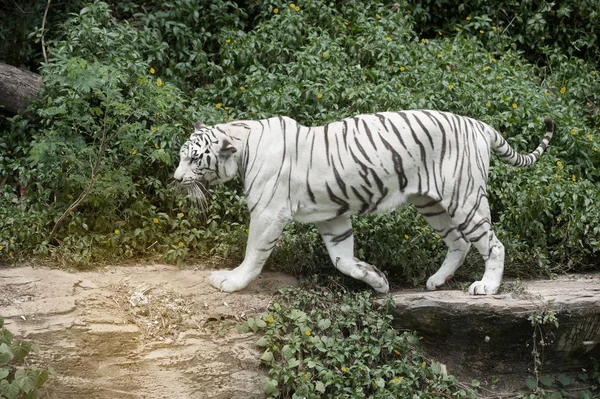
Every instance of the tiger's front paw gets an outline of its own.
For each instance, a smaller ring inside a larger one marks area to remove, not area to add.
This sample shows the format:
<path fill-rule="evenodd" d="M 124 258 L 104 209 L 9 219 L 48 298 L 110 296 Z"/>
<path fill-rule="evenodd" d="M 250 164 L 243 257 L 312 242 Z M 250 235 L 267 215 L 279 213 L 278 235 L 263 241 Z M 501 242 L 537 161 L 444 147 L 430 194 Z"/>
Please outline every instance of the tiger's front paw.
<path fill-rule="evenodd" d="M 220 270 L 212 273 L 209 278 L 210 284 L 221 291 L 228 292 L 233 292 L 238 291 L 246 287 L 250 280 L 244 278 L 241 276 L 234 270 Z"/>

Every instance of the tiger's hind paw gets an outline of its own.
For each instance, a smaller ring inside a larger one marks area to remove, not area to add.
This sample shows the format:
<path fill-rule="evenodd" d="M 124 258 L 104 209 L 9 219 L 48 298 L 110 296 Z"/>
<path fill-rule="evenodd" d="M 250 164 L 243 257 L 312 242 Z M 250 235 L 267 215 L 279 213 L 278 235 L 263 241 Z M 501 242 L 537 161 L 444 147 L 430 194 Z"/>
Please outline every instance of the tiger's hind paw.
<path fill-rule="evenodd" d="M 472 295 L 491 295 L 496 294 L 499 288 L 500 284 L 486 279 L 482 279 L 481 281 L 477 281 L 472 284 L 469 288 L 469 293 Z"/>

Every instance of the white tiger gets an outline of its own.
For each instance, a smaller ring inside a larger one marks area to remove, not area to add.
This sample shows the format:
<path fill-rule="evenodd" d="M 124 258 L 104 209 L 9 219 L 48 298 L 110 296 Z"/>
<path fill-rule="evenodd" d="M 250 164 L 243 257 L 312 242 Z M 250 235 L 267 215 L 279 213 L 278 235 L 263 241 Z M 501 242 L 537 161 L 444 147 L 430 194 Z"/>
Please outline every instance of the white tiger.
<path fill-rule="evenodd" d="M 386 276 L 375 267 L 354 257 L 354 243 L 350 215 L 385 212 L 408 203 L 413 204 L 449 247 L 446 258 L 438 271 L 427 280 L 426 287 L 432 291 L 445 283 L 462 263 L 472 243 L 486 260 L 483 278 L 469 286 L 470 294 L 495 294 L 501 283 L 504 265 L 504 247 L 492 230 L 486 187 L 491 149 L 501 160 L 512 166 L 523 167 L 533 164 L 545 150 L 552 136 L 553 124 L 551 117 L 545 117 L 546 135 L 534 152 L 526 155 L 516 153 L 500 134 L 490 126 L 478 120 L 445 112 L 420 110 L 359 115 L 317 127 L 306 127 L 287 117 L 275 117 L 263 120 L 239 121 L 209 127 L 199 122 L 180 152 L 180 162 L 173 177 L 201 200 L 205 187 L 242 177 L 251 217 L 245 260 L 236 269 L 213 272 L 209 280 L 214 287 L 229 292 L 240 290 L 259 275 L 263 266 L 279 239 L 285 225 L 291 221 L 315 223 L 324 241 L 333 265 L 343 273 L 365 282 L 381 293 L 389 292 Z"/>

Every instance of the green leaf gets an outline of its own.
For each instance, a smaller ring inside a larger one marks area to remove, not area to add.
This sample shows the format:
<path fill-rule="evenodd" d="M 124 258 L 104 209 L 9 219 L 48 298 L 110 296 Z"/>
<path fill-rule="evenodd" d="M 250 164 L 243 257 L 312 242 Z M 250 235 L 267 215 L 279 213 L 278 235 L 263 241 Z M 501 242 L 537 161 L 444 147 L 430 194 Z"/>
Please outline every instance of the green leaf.
<path fill-rule="evenodd" d="M 265 381 L 264 388 L 264 393 L 267 395 L 274 396 L 274 397 L 278 396 L 278 391 L 277 387 L 278 383 L 276 379 L 273 379 Z"/>
<path fill-rule="evenodd" d="M 322 381 L 317 381 L 315 384 L 315 390 L 321 393 L 325 393 L 325 386 Z"/>
<path fill-rule="evenodd" d="M 558 382 L 564 387 L 566 387 L 572 384 L 573 383 L 573 379 L 568 376 L 564 375 L 565 374 L 560 374 L 557 379 Z"/>
<path fill-rule="evenodd" d="M 3 329 L 0 329 L 0 343 L 10 344 L 12 341 L 14 337 L 12 333 L 5 328 L 1 328 Z"/>
<path fill-rule="evenodd" d="M 473 379 L 471 383 L 471 387 L 472 386 L 476 388 L 480 387 L 481 383 L 477 379 Z"/>
<path fill-rule="evenodd" d="M 20 361 L 22 360 L 30 353 L 31 349 L 31 345 L 29 342 L 23 341 L 18 341 L 18 342 L 12 344 L 12 350 L 16 361 Z"/>
<path fill-rule="evenodd" d="M 331 323 L 330 319 L 322 319 L 318 321 L 318 326 L 320 330 L 324 330 L 328 329 L 331 325 Z"/>
<path fill-rule="evenodd" d="M 9 346 L 5 343 L 1 343 L 0 346 L 0 364 L 10 362 L 14 357 L 14 356 Z"/>
<path fill-rule="evenodd" d="M 300 363 L 300 361 L 295 358 L 292 358 L 288 360 L 288 367 L 293 368 L 297 367 Z"/>
<path fill-rule="evenodd" d="M 23 392 L 28 393 L 35 388 L 35 381 L 28 375 L 24 369 L 20 368 L 15 372 L 14 380 Z"/>
<path fill-rule="evenodd" d="M 272 352 L 268 350 L 267 350 L 261 355 L 260 360 L 267 363 L 268 363 L 272 362 L 274 357 Z"/>
<path fill-rule="evenodd" d="M 551 387 L 553 385 L 554 381 L 550 376 L 544 375 L 540 377 L 540 382 L 543 386 L 547 387 Z"/>
<path fill-rule="evenodd" d="M 0 380 L 4 379 L 9 375 L 10 371 L 10 369 L 6 368 L 0 368 Z"/>
<path fill-rule="evenodd" d="M 262 336 L 256 343 L 256 346 L 263 347 L 268 346 L 269 344 L 269 342 L 266 337 Z"/>
<path fill-rule="evenodd" d="M 48 370 L 43 370 L 37 375 L 35 383 L 36 388 L 40 388 L 48 379 L 49 378 L 49 374 Z"/>
<path fill-rule="evenodd" d="M 17 399 L 21 390 L 20 389 L 16 382 L 17 381 L 8 382 L 7 380 L 4 380 L 0 381 L 0 393 L 6 397 L 8 399 Z"/>
<path fill-rule="evenodd" d="M 530 378 L 529 378 L 525 380 L 525 386 L 531 391 L 535 390 L 536 386 L 536 381 Z"/>

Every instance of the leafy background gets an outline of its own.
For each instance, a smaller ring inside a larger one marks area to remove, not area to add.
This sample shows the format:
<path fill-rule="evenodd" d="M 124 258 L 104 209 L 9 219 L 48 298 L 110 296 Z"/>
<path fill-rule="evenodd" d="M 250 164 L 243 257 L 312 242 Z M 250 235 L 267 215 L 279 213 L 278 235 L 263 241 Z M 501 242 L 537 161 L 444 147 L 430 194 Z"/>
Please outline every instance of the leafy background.
<path fill-rule="evenodd" d="M 544 134 L 543 116 L 551 115 L 557 125 L 551 147 L 535 166 L 520 171 L 492 159 L 489 190 L 496 233 L 507 249 L 507 275 L 546 275 L 597 268 L 600 251 L 600 156 L 598 11 L 593 0 L 569 0 L 559 3 L 505 0 L 491 6 L 483 0 L 464 0 L 459 7 L 447 0 L 426 0 L 417 2 L 308 0 L 294 3 L 264 0 L 196 2 L 191 0 L 153 1 L 65 2 L 52 5 L 44 34 L 50 61 L 44 64 L 39 43 L 45 1 L 29 0 L 0 12 L 0 59 L 41 73 L 45 84 L 39 98 L 24 114 L 0 117 L 0 261 L 9 262 L 33 257 L 83 268 L 93 263 L 145 258 L 185 264 L 198 256 L 233 263 L 242 260 L 247 233 L 248 215 L 238 182 L 214 189 L 206 216 L 190 205 L 169 181 L 178 161 L 178 149 L 198 119 L 208 124 L 286 114 L 307 125 L 318 125 L 360 113 L 423 108 L 449 111 L 477 118 L 499 129 L 514 147 L 523 152 L 533 150 Z M 442 262 L 446 247 L 411 206 L 385 215 L 361 217 L 354 220 L 358 256 L 386 270 L 395 284 L 420 285 Z M 290 224 L 269 265 L 299 275 L 332 270 L 317 231 L 310 225 Z M 481 259 L 473 250 L 460 277 L 470 279 L 481 272 Z M 61 215 L 79 198 L 81 202 L 50 235 Z"/>

